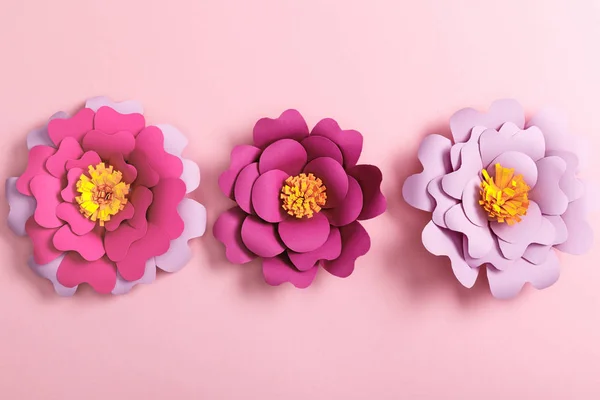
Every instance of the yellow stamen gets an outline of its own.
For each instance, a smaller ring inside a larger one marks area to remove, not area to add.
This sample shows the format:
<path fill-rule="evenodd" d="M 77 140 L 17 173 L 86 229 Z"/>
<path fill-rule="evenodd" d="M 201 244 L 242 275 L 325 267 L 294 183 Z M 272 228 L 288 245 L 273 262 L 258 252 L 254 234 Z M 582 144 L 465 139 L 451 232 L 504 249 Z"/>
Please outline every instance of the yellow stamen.
<path fill-rule="evenodd" d="M 525 182 L 522 175 L 514 176 L 514 169 L 504 168 L 499 163 L 495 165 L 496 170 L 495 179 L 491 177 L 485 169 L 481 172 L 483 177 L 481 184 L 480 199 L 479 203 L 485 210 L 491 220 L 495 220 L 501 223 L 505 222 L 511 226 L 522 221 L 521 217 L 526 215 L 529 205 L 528 195 L 530 188 Z"/>
<path fill-rule="evenodd" d="M 77 190 L 81 195 L 76 197 L 76 201 L 80 206 L 80 212 L 87 218 L 93 221 L 99 221 L 100 226 L 104 226 L 105 222 L 109 221 L 112 216 L 116 215 L 119 211 L 123 210 L 127 202 L 127 196 L 129 192 L 130 185 L 122 181 L 122 172 L 115 170 L 110 166 L 106 167 L 104 163 L 100 163 L 95 166 L 90 165 L 88 168 L 88 174 L 82 174 L 76 184 Z"/>
<path fill-rule="evenodd" d="M 306 217 L 311 218 L 314 213 L 318 213 L 325 204 L 327 199 L 326 192 L 326 188 L 321 180 L 312 174 L 307 174 L 302 173 L 296 176 L 288 178 L 282 188 L 280 197 L 282 200 L 282 206 L 287 212 L 290 215 L 300 218 Z"/>

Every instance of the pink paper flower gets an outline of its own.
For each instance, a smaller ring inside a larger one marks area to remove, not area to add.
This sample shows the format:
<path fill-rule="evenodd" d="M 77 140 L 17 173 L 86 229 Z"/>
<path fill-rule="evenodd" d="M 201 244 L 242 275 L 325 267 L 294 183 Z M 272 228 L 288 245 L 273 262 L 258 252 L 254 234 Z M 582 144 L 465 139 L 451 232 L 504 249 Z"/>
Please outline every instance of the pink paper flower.
<path fill-rule="evenodd" d="M 526 123 L 523 108 L 515 100 L 501 100 L 494 103 L 486 114 L 465 108 L 451 116 L 450 123 L 453 141 L 439 135 L 430 135 L 423 140 L 418 155 L 424 169 L 422 173 L 409 177 L 403 187 L 404 198 L 412 206 L 432 213 L 432 220 L 424 229 L 422 239 L 425 246 L 432 254 L 449 257 L 456 278 L 466 287 L 473 287 L 481 266 L 486 266 L 490 288 L 494 297 L 507 298 L 517 295 L 526 282 L 538 289 L 546 288 L 556 282 L 559 276 L 559 261 L 555 250 L 575 254 L 585 253 L 592 245 L 592 229 L 586 221 L 585 188 L 577 176 L 579 160 L 573 145 L 573 138 L 568 136 L 566 120 L 550 110 L 540 112 Z"/>
<path fill-rule="evenodd" d="M 310 132 L 302 116 L 295 110 L 287 110 L 277 119 L 263 118 L 256 123 L 253 134 L 255 144 L 237 146 L 232 150 L 230 168 L 219 177 L 219 186 L 224 193 L 238 204 L 222 214 L 215 223 L 214 236 L 225 245 L 227 258 L 233 263 L 244 264 L 257 257 L 262 259 L 264 279 L 267 283 L 273 285 L 289 282 L 300 288 L 308 287 L 314 279 L 320 264 L 330 273 L 339 277 L 348 277 L 353 271 L 356 258 L 367 253 L 370 247 L 370 238 L 359 221 L 373 218 L 385 211 L 386 201 L 380 191 L 382 176 L 378 168 L 371 165 L 356 165 L 362 150 L 363 137 L 358 131 L 344 130 L 332 119 L 323 119 Z"/>
<path fill-rule="evenodd" d="M 198 166 L 190 160 L 182 159 L 181 154 L 188 141 L 172 125 L 146 126 L 141 105 L 135 102 L 114 103 L 102 96 L 88 100 L 85 107 L 71 117 L 62 112 L 54 115 L 45 127 L 28 134 L 29 161 L 26 170 L 20 177 L 7 179 L 6 191 L 11 210 L 8 219 L 10 228 L 19 235 L 29 235 L 33 243 L 33 256 L 28 263 L 35 272 L 51 281 L 59 295 L 73 295 L 80 283 L 89 283 L 97 292 L 119 294 L 127 292 L 136 284 L 153 282 L 157 267 L 168 272 L 177 271 L 185 265 L 191 256 L 187 241 L 204 233 L 206 222 L 204 206 L 184 196 L 199 185 L 200 176 Z"/>

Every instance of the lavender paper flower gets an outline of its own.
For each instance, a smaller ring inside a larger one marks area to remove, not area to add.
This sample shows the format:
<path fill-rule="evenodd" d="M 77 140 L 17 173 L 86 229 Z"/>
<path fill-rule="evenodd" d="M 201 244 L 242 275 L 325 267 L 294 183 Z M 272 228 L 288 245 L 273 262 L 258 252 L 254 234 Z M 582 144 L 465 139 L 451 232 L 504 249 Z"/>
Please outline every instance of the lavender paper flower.
<path fill-rule="evenodd" d="M 423 172 L 409 177 L 403 186 L 403 195 L 406 201 L 415 208 L 432 212 L 432 219 L 422 232 L 423 245 L 433 254 L 450 258 L 455 277 L 466 287 L 473 287 L 481 266 L 486 266 L 491 293 L 497 298 L 508 298 L 517 295 L 526 282 L 539 289 L 551 286 L 559 278 L 559 263 L 556 250 L 573 254 L 583 254 L 591 248 L 593 236 L 590 225 L 586 222 L 585 187 L 577 177 L 579 159 L 574 149 L 573 138 L 568 136 L 565 119 L 549 110 L 540 112 L 526 123 L 523 108 L 515 100 L 502 100 L 494 102 L 487 113 L 480 113 L 473 109 L 463 109 L 454 114 L 449 121 L 453 140 L 437 135 L 430 135 L 423 140 L 417 155 L 423 166 Z"/>

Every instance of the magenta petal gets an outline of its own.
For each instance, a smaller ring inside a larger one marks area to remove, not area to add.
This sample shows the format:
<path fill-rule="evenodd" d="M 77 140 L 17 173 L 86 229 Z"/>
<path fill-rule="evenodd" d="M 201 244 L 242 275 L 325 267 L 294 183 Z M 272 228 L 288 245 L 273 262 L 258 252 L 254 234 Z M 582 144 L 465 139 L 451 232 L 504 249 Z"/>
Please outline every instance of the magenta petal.
<path fill-rule="evenodd" d="M 342 153 L 345 168 L 350 168 L 357 164 L 359 158 L 362 151 L 363 143 L 363 137 L 360 132 L 353 130 L 342 130 L 336 121 L 332 119 L 327 118 L 318 122 L 312 130 L 311 135 L 326 137 L 335 143 L 340 149 Z"/>
<path fill-rule="evenodd" d="M 329 221 L 325 215 L 321 213 L 315 213 L 312 218 L 296 218 L 290 217 L 285 219 L 279 223 L 278 230 L 281 239 L 290 250 L 297 252 L 309 252 L 317 249 L 325 243 L 329 235 L 330 229 Z"/>
<path fill-rule="evenodd" d="M 113 166 L 116 170 L 121 172 L 123 177 L 123 181 L 129 184 L 132 184 L 136 180 L 137 176 L 137 169 L 132 165 L 125 162 L 123 155 L 118 153 L 115 153 L 108 158 L 108 163 Z"/>
<path fill-rule="evenodd" d="M 585 202 L 582 198 L 570 203 L 568 209 L 561 217 L 566 225 L 568 232 L 568 237 L 565 242 L 556 246 L 557 249 L 563 252 L 578 255 L 583 254 L 589 251 L 593 244 L 593 231 L 586 219 L 586 211 Z"/>
<path fill-rule="evenodd" d="M 458 281 L 465 287 L 470 288 L 474 285 L 479 272 L 477 268 L 472 268 L 468 265 L 463 256 L 463 243 L 462 241 L 463 235 L 440 227 L 430 221 L 423 231 L 422 236 L 422 240 L 425 247 L 431 254 L 438 256 L 444 256 L 450 259 L 454 274 Z"/>
<path fill-rule="evenodd" d="M 177 207 L 186 194 L 186 188 L 185 184 L 182 180 L 170 178 L 168 179 L 162 179 L 152 190 L 153 196 L 153 200 L 148 210 L 147 217 L 148 222 L 155 225 L 171 240 L 175 239 L 181 235 L 184 229 L 184 223 L 177 211 Z"/>
<path fill-rule="evenodd" d="M 339 228 L 341 237 L 342 247 L 340 256 L 332 261 L 325 261 L 323 265 L 328 272 L 335 276 L 343 278 L 350 276 L 354 270 L 355 264 L 357 258 L 364 255 L 369 251 L 371 244 L 370 238 L 367 232 L 359 222 L 356 221 L 348 225 Z"/>
<path fill-rule="evenodd" d="M 481 227 L 486 227 L 489 225 L 487 214 L 483 208 L 479 203 L 480 198 L 481 199 L 480 189 L 481 182 L 479 178 L 475 177 L 465 186 L 462 196 L 462 205 L 468 219 L 474 224 Z"/>
<path fill-rule="evenodd" d="M 349 176 L 354 177 L 358 182 L 361 188 L 363 196 L 363 206 L 357 220 L 366 220 L 371 219 L 385 212 L 387 205 L 386 199 L 381 191 L 382 175 L 381 171 L 378 167 L 371 165 L 357 165 L 348 170 Z"/>
<path fill-rule="evenodd" d="M 115 215 L 111 217 L 111 219 L 105 223 L 105 229 L 108 231 L 115 231 L 120 226 L 123 221 L 131 219 L 135 215 L 135 210 L 131 202 L 125 203 L 124 209 Z"/>
<path fill-rule="evenodd" d="M 522 130 L 514 124 L 509 122 L 503 125 L 499 132 L 493 129 L 489 129 L 482 133 L 480 140 L 480 148 L 483 165 L 489 165 L 495 158 L 508 151 L 514 151 L 526 154 L 534 161 L 538 161 L 545 156 L 545 141 L 542 132 L 536 127 L 531 127 L 525 130 Z"/>
<path fill-rule="evenodd" d="M 30 186 L 33 196 L 36 200 L 37 204 L 34 215 L 35 221 L 44 228 L 56 228 L 64 224 L 56 215 L 56 208 L 61 202 L 60 196 L 61 188 L 61 182 L 60 180 L 49 175 L 37 175 L 31 182 Z"/>
<path fill-rule="evenodd" d="M 242 264 L 252 261 L 256 256 L 244 245 L 241 234 L 242 226 L 247 215 L 243 210 L 238 207 L 233 207 L 220 215 L 214 225 L 213 232 L 215 238 L 224 244 L 226 249 L 226 257 L 231 263 Z"/>
<path fill-rule="evenodd" d="M 477 126 L 481 126 L 498 130 L 505 122 L 511 122 L 521 129 L 523 129 L 525 122 L 525 117 L 523 108 L 517 101 L 510 99 L 496 100 L 490 107 L 487 113 L 481 113 L 474 109 L 470 108 L 466 108 L 458 111 L 450 118 L 450 125 L 455 144 L 456 143 L 464 142 L 468 139 L 472 129 Z"/>
<path fill-rule="evenodd" d="M 282 206 L 280 195 L 282 187 L 285 181 L 290 176 L 286 173 L 279 170 L 271 170 L 259 177 L 256 181 L 252 190 L 252 202 L 255 212 L 263 219 L 268 222 L 275 223 L 282 221 L 286 218 L 287 214 Z"/>
<path fill-rule="evenodd" d="M 356 220 L 360 214 L 363 207 L 363 193 L 359 184 L 353 177 L 349 176 L 349 183 L 347 195 L 345 199 L 341 204 L 334 208 L 323 210 L 323 212 L 328 218 L 332 226 L 341 226 L 346 225 Z"/>
<path fill-rule="evenodd" d="M 146 263 L 148 259 L 166 253 L 169 248 L 170 241 L 164 230 L 155 224 L 149 223 L 146 233 L 141 239 L 132 244 L 126 256 L 123 260 L 117 262 L 117 269 L 119 273 L 125 280 L 134 281 L 142 278 L 146 270 Z"/>
<path fill-rule="evenodd" d="M 285 256 L 279 256 L 277 257 L 262 259 L 263 273 L 265 282 L 273 286 L 277 286 L 288 281 L 298 288 L 307 288 L 313 281 L 318 270 L 318 265 L 306 271 L 298 271 Z"/>
<path fill-rule="evenodd" d="M 340 148 L 331 140 L 323 136 L 318 136 L 312 135 L 300 142 L 305 149 L 307 154 L 307 163 L 319 157 L 329 157 L 334 159 L 343 165 L 343 157 Z"/>
<path fill-rule="evenodd" d="M 339 229 L 332 226 L 327 241 L 322 246 L 315 250 L 310 252 L 299 253 L 288 250 L 287 253 L 290 260 L 299 271 L 306 271 L 314 267 L 319 260 L 335 260 L 341 255 L 342 245 L 341 235 Z"/>
<path fill-rule="evenodd" d="M 28 162 L 25 172 L 17 179 L 16 186 L 17 190 L 23 195 L 32 196 L 30 188 L 30 183 L 33 178 L 39 175 L 49 175 L 49 174 L 45 167 L 47 159 L 55 153 L 57 149 L 47 146 L 35 146 L 29 151 L 28 158 Z"/>
<path fill-rule="evenodd" d="M 53 238 L 53 243 L 56 249 L 67 252 L 72 251 L 79 253 L 82 257 L 88 261 L 94 261 L 100 259 L 105 253 L 102 237 L 102 229 L 97 229 L 93 230 L 89 233 L 81 236 L 75 235 L 68 225 L 63 225 L 56 233 Z"/>
<path fill-rule="evenodd" d="M 535 201 L 539 206 L 543 214 L 552 215 L 562 215 L 566 210 L 569 204 L 569 200 L 559 187 L 559 183 L 566 170 L 566 164 L 564 160 L 559 157 L 554 156 L 552 157 L 547 157 L 537 161 L 538 179 L 536 186 L 529 194 L 529 198 Z"/>
<path fill-rule="evenodd" d="M 46 162 L 46 168 L 55 178 L 62 178 L 66 172 L 66 165 L 69 160 L 75 160 L 80 158 L 83 154 L 83 150 L 77 141 L 71 137 L 68 137 L 61 141 L 60 145 L 56 153 L 49 157 Z"/>
<path fill-rule="evenodd" d="M 70 203 L 74 202 L 75 198 L 79 195 L 76 185 L 83 172 L 82 168 L 73 168 L 68 171 L 67 176 L 67 184 L 65 188 L 61 192 L 61 196 L 64 201 Z"/>
<path fill-rule="evenodd" d="M 91 262 L 84 259 L 78 254 L 74 253 L 67 253 L 58 268 L 57 273 L 57 279 L 60 284 L 66 287 L 75 287 L 82 283 L 87 283 L 95 289 L 98 293 L 107 294 L 111 292 L 115 286 L 116 282 L 116 273 L 115 264 L 105 257 L 99 259 Z"/>
<path fill-rule="evenodd" d="M 241 145 L 233 147 L 230 158 L 231 160 L 229 169 L 223 172 L 219 177 L 218 184 L 222 192 L 227 196 L 233 199 L 235 182 L 237 177 L 241 170 L 251 163 L 256 162 L 260 156 L 261 150 L 256 147 L 248 145 Z"/>
<path fill-rule="evenodd" d="M 103 106 L 98 109 L 94 121 L 94 128 L 110 135 L 120 131 L 125 131 L 129 132 L 135 136 L 145 127 L 145 119 L 143 115 L 138 113 L 122 114 L 107 106 Z"/>
<path fill-rule="evenodd" d="M 456 232 L 464 233 L 468 240 L 468 251 L 470 256 L 474 258 L 481 258 L 490 252 L 494 245 L 494 239 L 490 230 L 489 226 L 478 226 L 469 221 L 461 204 L 458 204 L 445 213 L 445 221 L 448 228 Z"/>
<path fill-rule="evenodd" d="M 139 151 L 133 151 L 127 161 L 134 166 L 137 172 L 136 182 L 135 180 L 136 185 L 143 186 L 149 188 L 153 187 L 159 182 L 160 178 L 158 172 L 154 170 L 149 161 L 149 159 L 143 152 Z"/>
<path fill-rule="evenodd" d="M 52 242 L 53 237 L 58 230 L 58 228 L 49 229 L 42 227 L 36 223 L 33 217 L 30 217 L 25 224 L 25 230 L 27 234 L 31 239 L 33 244 L 33 253 L 34 259 L 37 264 L 47 264 L 60 256 L 64 253 L 57 249 Z"/>
<path fill-rule="evenodd" d="M 175 178 L 179 179 L 183 172 L 183 165 L 180 158 L 165 151 L 164 146 L 164 137 L 161 130 L 157 127 L 151 126 L 142 130 L 136 138 L 135 143 L 135 148 L 134 152 L 140 152 L 144 154 L 148 163 L 161 179 L 171 178 Z M 138 173 L 140 172 L 138 167 Z"/>
<path fill-rule="evenodd" d="M 96 223 L 87 218 L 83 216 L 79 210 L 79 206 L 71 203 L 60 203 L 56 209 L 56 213 L 57 217 L 67 222 L 74 233 L 79 236 L 84 235 L 92 231 L 95 227 Z"/>
<path fill-rule="evenodd" d="M 82 144 L 84 151 L 94 151 L 103 159 L 108 159 L 116 154 L 120 154 L 126 157 L 133 151 L 136 145 L 136 141 L 134 136 L 132 133 L 125 131 L 120 131 L 110 135 L 98 130 L 92 130 L 83 137 Z"/>
<path fill-rule="evenodd" d="M 241 228 L 241 235 L 244 245 L 252 252 L 261 257 L 269 258 L 281 254 L 285 249 L 285 248 L 277 232 L 277 226 L 273 224 L 266 222 L 255 216 L 250 215 L 246 217 Z"/>
<path fill-rule="evenodd" d="M 261 174 L 274 169 L 282 170 L 292 176 L 298 175 L 306 164 L 307 158 L 307 154 L 303 146 L 297 141 L 290 139 L 283 139 L 275 142 L 266 147 L 260 156 L 259 165 L 259 170 Z"/>
<path fill-rule="evenodd" d="M 277 119 L 265 118 L 260 119 L 255 125 L 253 131 L 254 145 L 260 148 L 264 148 L 270 144 L 278 140 L 287 138 L 300 141 L 307 137 L 309 133 L 308 127 L 301 114 L 296 110 L 291 109 L 284 111 Z"/>
<path fill-rule="evenodd" d="M 522 221 L 510 227 L 507 223 L 501 223 L 494 221 L 489 224 L 493 232 L 501 239 L 507 242 L 512 243 L 526 242 L 533 235 L 539 230 L 542 225 L 542 215 L 538 205 L 533 201 L 531 201 L 526 215 L 522 217 Z"/>
<path fill-rule="evenodd" d="M 90 165 L 96 166 L 98 164 L 102 161 L 99 155 L 94 151 L 87 151 L 78 159 L 71 159 L 66 162 L 66 170 L 69 171 L 74 168 L 77 168 L 88 171 L 87 170 Z"/>
<path fill-rule="evenodd" d="M 324 208 L 332 208 L 338 206 L 346 197 L 348 190 L 349 181 L 347 173 L 342 166 L 333 159 L 328 157 L 320 157 L 308 163 L 304 169 L 304 172 L 308 174 L 313 173 L 316 177 L 321 179 L 326 187 L 327 200 Z"/>
<path fill-rule="evenodd" d="M 538 172 L 536 164 L 528 155 L 519 152 L 509 151 L 498 156 L 487 168 L 488 173 L 493 177 L 495 177 L 495 165 L 500 164 L 505 168 L 514 168 L 515 172 L 515 175 L 522 175 L 524 180 L 532 189 L 536 187 L 538 176 Z"/>
<path fill-rule="evenodd" d="M 248 165 L 241 170 L 235 182 L 234 194 L 235 200 L 239 207 L 249 214 L 253 214 L 254 212 L 252 205 L 252 189 L 256 181 L 260 175 L 257 161 Z"/>
<path fill-rule="evenodd" d="M 435 208 L 432 214 L 432 221 L 441 228 L 448 228 L 444 219 L 446 212 L 460 202 L 445 193 L 442 188 L 442 183 L 443 175 L 432 180 L 428 185 L 427 190 L 434 199 L 435 201 Z"/>
<path fill-rule="evenodd" d="M 63 139 L 70 136 L 78 142 L 80 142 L 84 135 L 89 131 L 93 129 L 93 122 L 95 114 L 93 110 L 85 108 L 83 108 L 70 118 L 61 119 L 63 118 L 52 119 L 48 124 L 48 135 L 57 147 Z"/>

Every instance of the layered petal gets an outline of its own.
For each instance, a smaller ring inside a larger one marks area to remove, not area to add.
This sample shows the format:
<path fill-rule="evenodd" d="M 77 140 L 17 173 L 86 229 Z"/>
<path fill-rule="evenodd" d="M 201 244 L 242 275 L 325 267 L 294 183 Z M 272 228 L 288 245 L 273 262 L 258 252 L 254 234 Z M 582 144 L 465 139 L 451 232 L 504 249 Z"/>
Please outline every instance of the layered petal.
<path fill-rule="evenodd" d="M 366 220 L 374 218 L 384 213 L 387 206 L 387 202 L 385 197 L 381 191 L 381 185 L 383 178 L 381 171 L 378 167 L 371 165 L 357 165 L 348 170 L 348 174 L 355 179 L 359 183 L 363 197 L 362 209 L 357 219 L 360 220 Z"/>
<path fill-rule="evenodd" d="M 266 118 L 262 118 L 255 124 L 253 132 L 254 145 L 260 148 L 264 148 L 270 144 L 282 139 L 291 139 L 297 141 L 301 141 L 309 135 L 308 127 L 304 119 L 297 110 L 290 109 L 285 111 L 276 119 Z"/>
<path fill-rule="evenodd" d="M 273 258 L 265 258 L 262 260 L 263 274 L 266 283 L 273 286 L 277 286 L 286 282 L 292 283 L 296 288 L 307 288 L 313 281 L 319 268 L 316 266 L 305 271 L 300 271 L 296 269 L 285 255 L 281 255 Z"/>
<path fill-rule="evenodd" d="M 312 130 L 311 132 L 311 136 L 322 136 L 328 138 L 340 148 L 343 158 L 344 167 L 348 169 L 356 165 L 362 151 L 363 143 L 363 137 L 360 132 L 353 130 L 342 130 L 336 121 L 330 118 L 326 118 L 318 122 Z"/>
<path fill-rule="evenodd" d="M 226 253 L 226 257 L 231 263 L 242 264 L 252 261 L 257 256 L 244 245 L 241 234 L 242 225 L 247 215 L 240 207 L 234 207 L 220 214 L 214 225 L 213 230 L 214 237 L 225 245 Z"/>
<path fill-rule="evenodd" d="M 238 145 L 233 148 L 230 156 L 231 162 L 228 170 L 225 171 L 219 176 L 218 183 L 221 190 L 225 195 L 233 199 L 235 182 L 240 171 L 248 165 L 257 161 L 261 153 L 260 149 L 256 147 L 248 145 Z"/>
<path fill-rule="evenodd" d="M 342 248 L 339 257 L 330 261 L 324 261 L 323 266 L 328 272 L 335 276 L 343 278 L 350 276 L 354 270 L 357 258 L 363 256 L 369 251 L 371 244 L 370 237 L 360 222 L 356 221 L 348 225 L 339 228 L 341 237 Z"/>

